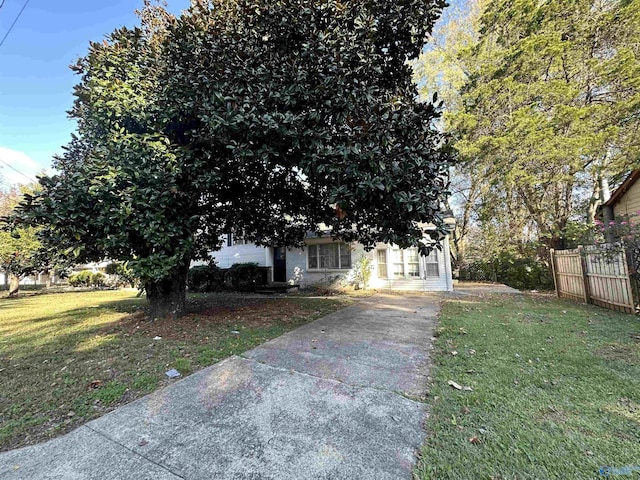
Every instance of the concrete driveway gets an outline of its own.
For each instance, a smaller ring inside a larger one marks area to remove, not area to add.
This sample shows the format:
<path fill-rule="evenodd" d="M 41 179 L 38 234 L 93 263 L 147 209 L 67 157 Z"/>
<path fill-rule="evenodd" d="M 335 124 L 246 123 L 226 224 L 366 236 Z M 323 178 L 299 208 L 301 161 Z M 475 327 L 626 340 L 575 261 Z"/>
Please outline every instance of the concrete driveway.
<path fill-rule="evenodd" d="M 397 296 L 380 294 L 292 331 L 243 354 L 227 359 L 93 421 L 64 436 L 45 443 L 0 454 L 0 479 L 138 479 L 350 479 L 410 479 L 415 455 L 425 436 L 423 424 L 428 407 L 419 401 L 426 390 L 430 344 L 440 298 L 436 295 Z"/>

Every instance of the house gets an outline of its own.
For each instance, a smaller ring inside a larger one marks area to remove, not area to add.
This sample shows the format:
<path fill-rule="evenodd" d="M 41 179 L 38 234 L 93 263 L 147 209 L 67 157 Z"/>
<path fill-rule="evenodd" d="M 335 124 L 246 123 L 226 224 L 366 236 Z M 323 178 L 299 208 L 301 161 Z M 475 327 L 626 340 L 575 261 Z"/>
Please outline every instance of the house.
<path fill-rule="evenodd" d="M 251 262 L 263 266 L 270 267 L 271 281 L 297 284 L 302 288 L 315 284 L 329 284 L 342 279 L 348 281 L 354 277 L 353 266 L 362 255 L 367 256 L 371 260 L 372 272 L 369 287 L 417 291 L 453 291 L 448 235 L 441 242 L 441 249 L 434 249 L 428 257 L 421 257 L 416 249 L 401 249 L 393 245 L 379 243 L 373 250 L 366 252 L 361 244 L 356 243 L 348 244 L 332 240 L 329 235 L 320 236 L 310 235 L 306 238 L 304 248 L 268 247 L 258 246 L 230 233 L 224 236 L 222 249 L 214 254 L 216 264 L 221 268 L 228 268 L 234 264 Z M 447 223 L 451 224 L 455 220 L 447 218 Z"/>
<path fill-rule="evenodd" d="M 640 183 L 636 183 L 640 176 L 640 169 L 633 171 L 613 193 L 609 199 L 604 202 L 601 207 L 604 217 L 608 209 L 611 209 L 611 219 L 620 216 L 635 216 L 640 209 Z"/>
<path fill-rule="evenodd" d="M 44 273 L 40 273 L 32 275 L 25 276 L 20 279 L 20 287 L 31 286 L 40 286 L 47 285 L 51 280 L 48 274 Z M 9 281 L 9 276 L 3 273 L 0 273 L 0 290 L 4 289 L 8 289 Z"/>
<path fill-rule="evenodd" d="M 93 262 L 85 264 L 77 264 L 73 266 L 70 273 L 78 273 L 84 271 L 89 271 L 93 273 L 99 272 L 105 274 L 106 274 L 106 267 L 114 262 L 111 260 L 104 260 L 100 262 Z"/>
<path fill-rule="evenodd" d="M 640 178 L 640 169 L 632 171 L 618 188 L 611 195 L 608 199 L 605 198 L 603 202 L 599 207 L 597 216 L 601 218 L 605 225 L 619 217 L 629 218 L 635 216 L 639 216 L 640 208 L 640 183 L 636 181 Z M 612 232 L 607 235 L 607 241 L 611 243 L 617 240 Z"/>

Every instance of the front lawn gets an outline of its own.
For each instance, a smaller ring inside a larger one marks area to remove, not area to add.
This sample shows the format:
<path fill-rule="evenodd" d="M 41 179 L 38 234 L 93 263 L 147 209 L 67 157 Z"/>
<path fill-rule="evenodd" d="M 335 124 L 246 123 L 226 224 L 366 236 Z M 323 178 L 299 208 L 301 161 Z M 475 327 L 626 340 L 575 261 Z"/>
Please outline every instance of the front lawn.
<path fill-rule="evenodd" d="M 421 479 L 496 479 L 597 478 L 606 474 L 621 475 L 636 470 L 640 475 L 640 318 L 595 307 L 575 304 L 548 296 L 522 296 L 467 297 L 447 301 L 442 311 L 433 354 L 434 368 L 429 396 L 430 416 L 426 424 L 428 437 L 414 474 Z M 448 384 L 450 380 L 473 390 L 460 390 Z"/>
<path fill-rule="evenodd" d="M 350 304 L 352 300 L 341 298 L 261 298 L 232 294 L 195 295 L 190 298 L 191 314 L 176 321 L 148 322 L 143 313 L 145 302 L 132 291 L 101 291 L 95 292 L 34 295 L 16 299 L 0 298 L 0 451 L 37 442 L 65 432 L 122 404 L 129 402 L 170 382 L 164 373 L 173 367 L 185 375 L 234 354 L 238 354 L 305 323 Z"/>

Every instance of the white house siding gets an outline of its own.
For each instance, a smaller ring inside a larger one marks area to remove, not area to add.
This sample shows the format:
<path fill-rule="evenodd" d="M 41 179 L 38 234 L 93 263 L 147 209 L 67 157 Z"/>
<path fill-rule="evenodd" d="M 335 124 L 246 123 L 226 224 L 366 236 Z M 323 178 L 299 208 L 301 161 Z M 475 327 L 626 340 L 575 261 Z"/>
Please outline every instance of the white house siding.
<path fill-rule="evenodd" d="M 403 252 L 404 276 L 393 276 L 393 258 L 392 251 L 394 248 L 385 244 L 378 244 L 373 252 L 373 269 L 370 283 L 372 288 L 382 289 L 420 291 L 453 291 L 453 284 L 451 276 L 450 254 L 448 246 L 448 238 L 443 239 L 443 249 L 437 251 L 438 276 L 428 276 L 426 271 L 425 260 L 422 256 L 418 258 L 419 276 L 413 277 L 408 275 L 408 255 L 406 250 Z M 378 250 L 385 250 L 387 262 L 387 278 L 382 278 L 378 276 Z"/>
<path fill-rule="evenodd" d="M 37 285 L 46 285 L 49 277 L 45 274 L 39 274 L 30 276 L 23 277 L 20 281 L 20 285 L 24 286 Z M 8 277 L 1 273 L 0 274 L 0 287 L 4 287 L 8 286 Z"/>
<path fill-rule="evenodd" d="M 384 248 L 387 252 L 387 273 L 392 277 L 392 263 L 391 246 L 384 244 L 378 244 L 374 250 L 365 253 L 364 247 L 357 243 L 352 244 L 351 259 L 352 266 L 363 254 L 372 260 L 372 273 L 369 286 L 373 288 L 382 289 L 422 291 L 452 291 L 452 285 L 450 259 L 448 245 L 448 237 L 443 242 L 443 250 L 437 252 L 439 277 L 427 277 L 423 258 L 419 258 L 419 277 L 411 277 L 406 275 L 401 278 L 378 278 L 378 259 L 377 250 Z M 302 288 L 319 283 L 332 283 L 339 279 L 345 279 L 354 278 L 353 270 L 343 269 L 308 269 L 308 247 L 287 249 L 286 258 L 286 276 L 288 283 L 297 284 Z M 234 264 L 239 263 L 253 262 L 261 266 L 273 266 L 273 248 L 257 247 L 253 244 L 228 246 L 225 244 L 220 251 L 214 253 L 216 264 L 222 268 L 227 268 Z M 313 238 L 306 241 L 309 246 L 332 241 L 328 238 Z M 408 271 L 407 255 L 405 251 L 405 275 Z"/>
<path fill-rule="evenodd" d="M 306 258 L 306 249 L 287 249 L 286 256 L 286 277 L 288 282 L 292 284 L 298 284 L 302 288 L 309 284 L 306 268 L 307 267 Z"/>
<path fill-rule="evenodd" d="M 419 277 L 413 277 L 405 276 L 400 278 L 378 278 L 378 260 L 377 250 L 382 249 L 387 250 L 387 271 L 391 277 L 392 263 L 391 247 L 385 244 L 378 244 L 374 250 L 366 252 L 363 246 L 356 243 L 352 244 L 351 260 L 353 265 L 363 254 L 372 260 L 372 273 L 369 287 L 383 289 L 421 291 L 449 291 L 453 290 L 448 242 L 448 237 L 443 243 L 443 250 L 437 252 L 439 277 L 427 277 L 423 258 L 419 257 Z M 308 269 L 307 247 L 300 249 L 292 249 L 287 251 L 287 278 L 290 283 L 298 284 L 302 287 L 319 283 L 331 283 L 341 277 L 346 279 L 353 278 L 353 270 L 339 269 Z M 330 239 L 311 239 L 307 241 L 308 245 L 313 245 L 330 242 Z M 406 250 L 403 255 L 405 263 L 405 275 L 408 271 Z"/>

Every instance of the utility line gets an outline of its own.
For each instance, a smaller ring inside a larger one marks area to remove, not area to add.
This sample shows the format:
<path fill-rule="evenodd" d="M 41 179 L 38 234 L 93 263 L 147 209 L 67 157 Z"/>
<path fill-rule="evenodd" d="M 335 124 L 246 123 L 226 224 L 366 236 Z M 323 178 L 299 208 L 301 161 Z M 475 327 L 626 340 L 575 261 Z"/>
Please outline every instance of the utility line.
<path fill-rule="evenodd" d="M 17 169 L 8 163 L 1 159 L 0 158 L 0 163 L 1 163 L 13 170 L 27 179 L 31 182 L 37 181 L 34 178 L 27 175 Z"/>
<path fill-rule="evenodd" d="M 21 9 L 6 33 L 0 42 L 0 46 L 1 48 L 6 39 L 11 32 L 20 17 L 25 9 L 30 0 L 26 0 Z M 3 4 L 4 4 L 4 0 L 3 0 Z"/>
<path fill-rule="evenodd" d="M 2 8 L 3 4 L 4 6 L 5 0 L 1 0 L 3 1 L 0 3 L 0 8 Z"/>

